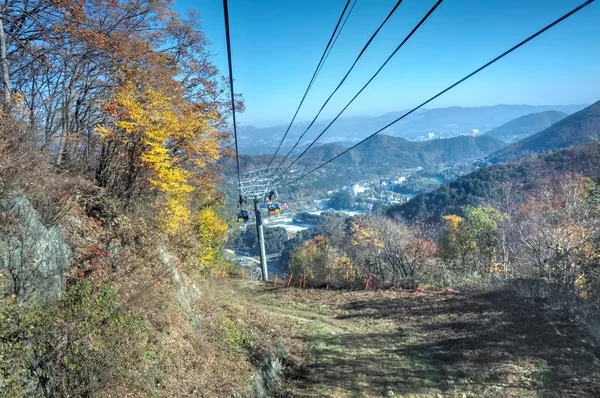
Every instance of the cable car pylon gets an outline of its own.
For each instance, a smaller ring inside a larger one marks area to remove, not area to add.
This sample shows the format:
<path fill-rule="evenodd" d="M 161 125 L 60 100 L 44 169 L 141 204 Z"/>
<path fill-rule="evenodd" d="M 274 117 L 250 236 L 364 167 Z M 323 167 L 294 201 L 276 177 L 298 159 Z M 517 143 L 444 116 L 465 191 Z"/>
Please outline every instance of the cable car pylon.
<path fill-rule="evenodd" d="M 272 179 L 263 177 L 251 177 L 240 180 L 241 196 L 240 198 L 242 202 L 252 200 L 254 207 L 256 222 L 257 238 L 258 242 L 257 246 L 257 250 L 260 257 L 261 269 L 264 283 L 269 281 L 266 253 L 265 248 L 263 222 L 259 207 L 259 201 L 263 202 L 266 198 L 271 197 L 274 191 L 273 183 Z M 246 210 L 240 209 L 240 214 Z M 238 215 L 238 222 L 240 219 L 240 215 Z"/>

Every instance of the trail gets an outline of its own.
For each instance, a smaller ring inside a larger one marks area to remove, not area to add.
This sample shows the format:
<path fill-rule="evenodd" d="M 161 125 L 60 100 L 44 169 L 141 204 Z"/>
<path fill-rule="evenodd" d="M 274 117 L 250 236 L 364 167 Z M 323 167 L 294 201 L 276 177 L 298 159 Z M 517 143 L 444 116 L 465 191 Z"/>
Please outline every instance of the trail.
<path fill-rule="evenodd" d="M 582 329 L 538 303 L 515 297 L 513 293 L 497 291 L 445 296 L 391 291 L 369 292 L 340 292 L 319 290 L 279 289 L 266 289 L 257 284 L 246 283 L 241 287 L 242 294 L 270 315 L 300 347 L 302 364 L 282 385 L 280 397 L 370 397 L 393 396 L 422 397 L 507 397 L 600 396 L 600 362 L 594 354 L 595 347 Z"/>

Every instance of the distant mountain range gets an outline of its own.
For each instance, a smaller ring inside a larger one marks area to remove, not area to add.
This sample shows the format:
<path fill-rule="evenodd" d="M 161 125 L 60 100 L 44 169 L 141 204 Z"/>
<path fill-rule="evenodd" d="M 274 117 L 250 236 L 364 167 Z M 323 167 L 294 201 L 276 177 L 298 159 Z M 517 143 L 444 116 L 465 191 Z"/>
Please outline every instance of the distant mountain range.
<path fill-rule="evenodd" d="M 600 100 L 594 104 L 580 111 L 566 117 L 549 127 L 540 132 L 506 147 L 493 154 L 489 160 L 493 163 L 498 163 L 525 157 L 534 154 L 538 154 L 583 144 L 600 139 Z"/>
<path fill-rule="evenodd" d="M 569 116 L 566 113 L 552 110 L 552 111 L 537 112 L 520 117 L 484 133 L 484 135 L 498 139 L 508 143 L 513 143 L 541 131 L 557 122 L 567 116 Z"/>
<path fill-rule="evenodd" d="M 385 135 L 377 135 L 349 152 L 336 159 L 335 164 L 344 166 L 378 168 L 396 168 L 400 169 L 420 167 L 438 166 L 482 158 L 505 146 L 503 142 L 492 137 L 482 136 L 461 136 L 444 139 L 437 139 L 419 142 L 411 141 L 402 138 Z M 326 144 L 319 147 L 310 149 L 303 157 L 299 163 L 307 165 L 326 161 L 339 154 L 348 147 L 337 144 Z"/>
<path fill-rule="evenodd" d="M 529 114 L 550 111 L 555 111 L 570 114 L 583 109 L 586 105 L 549 105 L 543 106 L 521 105 L 496 105 L 481 107 L 455 107 L 419 110 L 385 130 L 383 134 L 413 140 L 425 140 L 430 138 L 441 138 L 482 133 L 500 126 L 512 120 Z M 403 115 L 406 111 L 390 112 L 377 117 L 343 117 L 337 120 L 319 141 L 324 144 L 331 143 L 341 143 L 347 145 L 358 141 Z M 270 127 L 240 126 L 238 131 L 239 143 L 242 153 L 253 154 L 274 153 L 288 125 L 279 125 Z M 309 122 L 295 123 L 290 130 L 280 153 L 286 154 L 306 128 Z M 297 151 L 304 149 L 318 133 L 326 127 L 330 119 L 317 122 L 311 127 L 298 147 Z"/>

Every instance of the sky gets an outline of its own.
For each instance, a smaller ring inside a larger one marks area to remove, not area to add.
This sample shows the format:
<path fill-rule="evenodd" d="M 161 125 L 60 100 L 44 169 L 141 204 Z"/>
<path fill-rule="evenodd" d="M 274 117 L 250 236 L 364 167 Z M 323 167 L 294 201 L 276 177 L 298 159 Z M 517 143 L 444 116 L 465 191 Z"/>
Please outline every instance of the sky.
<path fill-rule="evenodd" d="M 584 0 L 445 0 L 343 115 L 348 116 L 373 116 L 414 107 L 580 4 Z M 244 97 L 247 110 L 238 116 L 238 124 L 262 127 L 290 122 L 347 0 L 229 0 L 231 39 L 235 91 Z M 499 104 L 590 104 L 600 99 L 600 0 L 590 5 L 463 84 L 429 104 L 427 108 L 458 106 L 483 106 Z M 311 120 L 346 72 L 368 39 L 389 13 L 398 0 L 359 0 L 296 119 L 300 122 Z M 433 5 L 436 0 L 404 0 L 365 53 L 344 84 L 325 108 L 319 119 L 331 118 L 340 111 Z M 182 15 L 191 8 L 201 15 L 204 32 L 211 43 L 212 61 L 223 74 L 227 74 L 227 63 L 222 0 L 176 0 L 176 8 Z"/>

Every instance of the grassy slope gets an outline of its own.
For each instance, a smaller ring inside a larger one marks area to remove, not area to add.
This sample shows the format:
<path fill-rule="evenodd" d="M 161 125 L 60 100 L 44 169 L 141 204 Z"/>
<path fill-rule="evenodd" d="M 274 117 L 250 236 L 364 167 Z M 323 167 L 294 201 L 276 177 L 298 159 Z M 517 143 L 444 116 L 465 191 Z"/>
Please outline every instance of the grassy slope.
<path fill-rule="evenodd" d="M 59 223 L 74 254 L 73 264 L 69 264 L 68 286 L 72 286 L 81 279 L 93 283 L 95 293 L 101 285 L 109 287 L 118 299 L 117 306 L 119 313 L 129 312 L 139 322 L 138 333 L 134 334 L 129 324 L 110 324 L 97 315 L 111 308 L 110 304 L 82 306 L 80 317 L 60 318 L 68 321 L 52 325 L 44 336 L 58 336 L 59 348 L 45 352 L 42 347 L 36 347 L 36 357 L 23 362 L 30 368 L 43 360 L 52 371 L 50 379 L 76 373 L 84 375 L 56 396 L 80 396 L 80 390 L 93 397 L 232 397 L 252 397 L 250 382 L 264 358 L 274 356 L 279 342 L 277 328 L 269 325 L 266 314 L 234 294 L 230 280 L 208 275 L 183 266 L 170 251 L 170 262 L 165 262 L 161 253 L 170 247 L 158 235 L 148 213 L 154 210 L 149 204 L 138 203 L 138 210 L 127 215 L 120 212 L 115 198 L 82 177 L 57 170 L 39 152 L 11 151 L 0 136 L 0 195 L 11 190 L 23 192 L 49 225 Z M 128 337 L 114 339 L 115 343 L 96 347 L 82 354 L 79 363 L 68 364 L 64 350 L 65 330 L 72 336 L 85 335 L 86 342 L 96 335 L 120 336 L 128 332 Z M 30 339 L 39 333 L 37 329 L 20 330 L 27 323 L 18 321 L 18 316 L 9 323 L 0 315 L 0 336 L 6 336 L 7 329 L 15 337 L 8 345 L 33 344 Z M 0 397 L 15 397 L 14 391 L 5 392 L 2 387 L 4 367 L 0 366 Z M 0 340 L 0 364 L 14 362 L 15 358 L 2 356 L 4 342 Z M 0 296 L 7 304 L 0 302 L 0 309 L 17 307 L 9 297 Z M 71 307 L 80 304 L 67 302 L 62 305 L 66 317 Z M 100 257 L 96 253 L 113 248 L 114 253 Z M 6 218 L 0 218 L 0 227 L 7 228 Z M 0 286 L 6 289 L 5 281 L 0 274 Z M 90 373 L 94 379 L 92 384 L 86 378 Z M 123 348 L 123 340 L 132 347 Z M 50 306 L 44 310 L 50 313 L 54 308 Z M 178 270 L 176 279 L 173 270 Z"/>
<path fill-rule="evenodd" d="M 462 396 L 518 397 L 579 396 L 600 396 L 600 362 L 593 353 L 593 347 L 581 330 L 538 303 L 517 298 L 506 292 L 467 293 L 457 296 L 425 295 L 403 292 L 382 291 L 374 292 L 342 292 L 290 289 L 266 290 L 257 285 L 245 284 L 241 289 L 243 293 L 271 315 L 274 321 L 285 323 L 290 339 L 296 342 L 296 360 L 302 362 L 294 367 L 282 389 L 281 397 L 372 397 L 390 395 L 415 397 Z"/>

